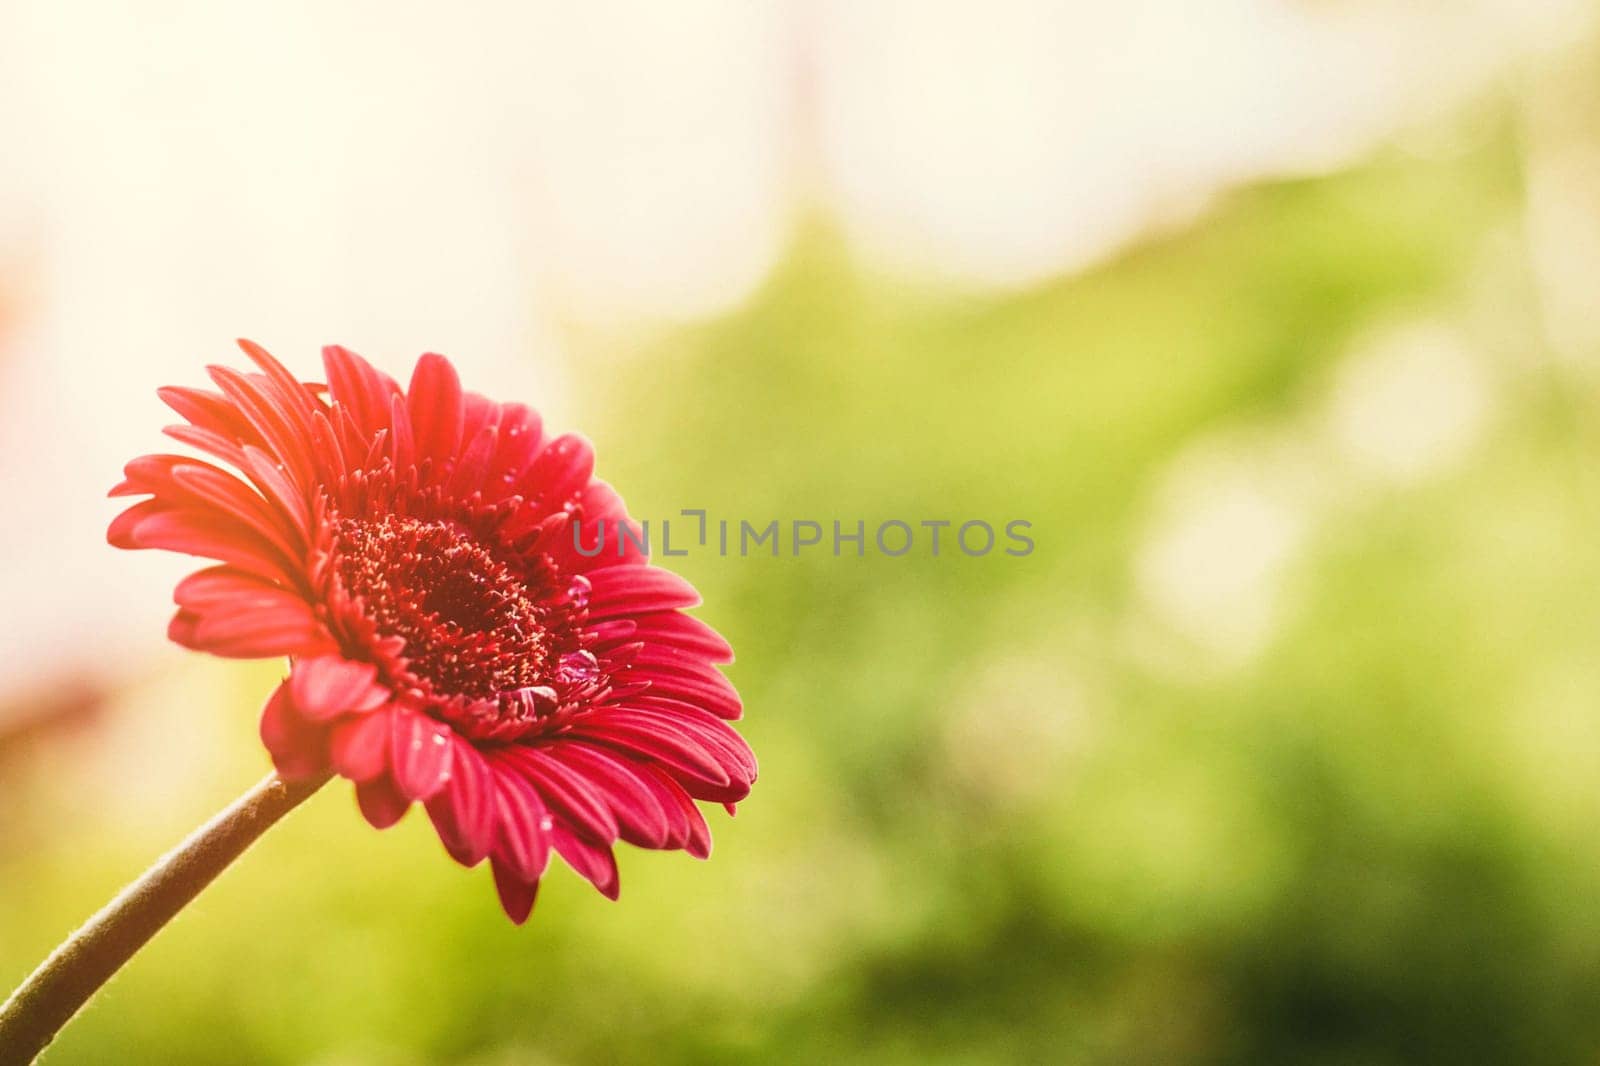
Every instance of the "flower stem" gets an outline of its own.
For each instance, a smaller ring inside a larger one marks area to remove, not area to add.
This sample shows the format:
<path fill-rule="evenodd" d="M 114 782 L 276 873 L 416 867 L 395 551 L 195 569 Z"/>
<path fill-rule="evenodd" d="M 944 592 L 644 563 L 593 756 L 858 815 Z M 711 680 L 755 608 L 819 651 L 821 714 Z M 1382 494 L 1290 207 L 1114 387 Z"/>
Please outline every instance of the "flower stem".
<path fill-rule="evenodd" d="M 167 853 L 61 944 L 0 1007 L 0 1066 L 30 1063 L 99 988 L 189 902 L 272 825 L 319 789 L 327 777 L 289 784 L 271 774 Z"/>

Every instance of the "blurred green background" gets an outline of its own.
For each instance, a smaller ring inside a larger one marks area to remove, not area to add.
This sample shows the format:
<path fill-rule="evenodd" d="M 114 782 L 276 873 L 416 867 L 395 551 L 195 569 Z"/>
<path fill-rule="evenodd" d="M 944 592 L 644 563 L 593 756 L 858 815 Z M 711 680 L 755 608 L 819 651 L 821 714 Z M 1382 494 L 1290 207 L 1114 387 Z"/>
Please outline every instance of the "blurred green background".
<path fill-rule="evenodd" d="M 412 1063 L 1592 1063 L 1600 1060 L 1600 630 L 1595 353 L 1554 325 L 1524 225 L 1537 157 L 1524 97 L 1490 93 L 1445 120 L 1447 148 L 1388 145 L 1335 173 L 1261 181 L 1228 194 L 1203 215 L 1073 276 L 986 294 L 907 279 L 865 263 L 826 211 L 810 214 L 767 282 L 731 313 L 642 337 L 571 326 L 576 420 L 640 518 L 703 506 L 717 519 L 1032 521 L 1032 555 L 787 556 L 672 560 L 706 595 L 700 615 L 730 637 L 762 778 L 735 820 L 715 812 L 712 860 L 620 849 L 623 897 L 609 904 L 563 867 L 552 873 L 527 928 L 506 924 L 484 872 L 454 867 L 417 812 L 390 833 L 369 830 L 345 787 L 330 788 L 281 825 L 154 942 L 62 1036 L 47 1062 Z M 11 985 L 153 856 L 264 771 L 254 713 L 277 668 L 192 660 L 131 682 L 120 715 L 12 733 L 0 745 L 0 984 Z M 1593 101 L 1596 65 L 1583 57 L 1556 95 Z M 160 770 L 176 760 L 194 780 L 178 790 Z"/>

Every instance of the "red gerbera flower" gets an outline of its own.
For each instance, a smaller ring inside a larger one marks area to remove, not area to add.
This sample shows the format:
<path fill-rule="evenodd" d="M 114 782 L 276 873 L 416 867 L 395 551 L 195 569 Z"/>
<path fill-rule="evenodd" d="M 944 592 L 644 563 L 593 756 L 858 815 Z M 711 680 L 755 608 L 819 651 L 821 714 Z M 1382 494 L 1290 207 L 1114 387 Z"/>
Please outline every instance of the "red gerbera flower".
<path fill-rule="evenodd" d="M 186 421 L 166 434 L 225 462 L 239 474 L 193 457 L 159 454 L 135 459 L 111 495 L 146 495 L 112 522 L 107 539 L 120 548 L 163 548 L 217 560 L 177 585 L 170 637 L 186 647 L 236 658 L 290 657 L 289 674 L 264 705 L 260 734 L 281 777 L 303 780 L 334 772 L 354 781 L 360 809 L 375 828 L 387 827 L 422 801 L 449 855 L 470 867 L 488 858 L 504 910 L 518 924 L 527 918 L 552 849 L 609 898 L 619 891 L 613 842 L 708 855 L 711 838 L 695 800 L 734 804 L 746 796 L 756 775 L 755 757 L 727 722 L 741 716 L 740 698 L 716 666 L 732 660 L 730 647 L 715 631 L 682 611 L 700 601 L 688 582 L 655 566 L 625 537 L 590 558 L 576 550 L 573 523 L 617 527 L 629 521 L 620 496 L 592 474 L 593 448 L 576 434 L 546 439 L 537 412 L 463 391 L 450 361 L 431 353 L 419 359 L 407 389 L 341 346 L 323 349 L 328 386 L 302 383 L 259 346 L 240 342 L 261 373 L 209 368 L 219 392 L 173 387 L 159 393 Z"/>

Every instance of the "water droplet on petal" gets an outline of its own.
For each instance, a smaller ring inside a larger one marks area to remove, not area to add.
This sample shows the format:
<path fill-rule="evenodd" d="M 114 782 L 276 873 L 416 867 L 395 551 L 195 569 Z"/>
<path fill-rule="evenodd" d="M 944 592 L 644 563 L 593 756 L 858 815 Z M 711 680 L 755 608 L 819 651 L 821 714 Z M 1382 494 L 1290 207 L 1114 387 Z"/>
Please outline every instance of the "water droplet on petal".
<path fill-rule="evenodd" d="M 537 715 L 552 709 L 557 703 L 558 695 L 554 689 L 548 686 L 529 686 L 506 693 L 502 696 L 502 700 L 509 700 L 513 706 L 519 707 L 524 715 Z"/>
<path fill-rule="evenodd" d="M 558 677 L 564 684 L 574 685 L 585 683 L 593 680 L 599 675 L 600 669 L 596 657 L 585 649 L 564 654 L 559 661 Z"/>

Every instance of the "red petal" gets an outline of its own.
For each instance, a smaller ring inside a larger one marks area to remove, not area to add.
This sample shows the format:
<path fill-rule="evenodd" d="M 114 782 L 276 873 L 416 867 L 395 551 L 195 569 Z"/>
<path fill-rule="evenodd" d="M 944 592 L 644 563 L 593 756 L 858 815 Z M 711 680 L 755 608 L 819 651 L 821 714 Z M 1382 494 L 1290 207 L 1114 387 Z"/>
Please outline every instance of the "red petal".
<path fill-rule="evenodd" d="M 356 713 L 374 710 L 390 698 L 391 693 L 377 682 L 377 668 L 369 663 L 354 662 L 339 655 L 329 655 L 295 661 L 289 680 L 290 690 L 299 712 L 310 721 L 325 721 L 344 713 Z"/>
<path fill-rule="evenodd" d="M 637 847 L 664 848 L 672 834 L 672 823 L 655 789 L 643 781 L 648 776 L 642 768 L 611 752 L 577 743 L 560 743 L 548 747 L 549 757 L 565 764 L 587 777 L 595 789 L 602 792 L 616 820 L 621 838 Z"/>
<path fill-rule="evenodd" d="M 618 829 L 615 817 L 603 798 L 603 794 L 582 774 L 553 760 L 544 750 L 515 745 L 502 753 L 501 762 L 513 773 L 519 774 L 531 784 L 552 812 L 569 822 L 575 831 L 597 841 L 608 842 L 617 839 Z"/>
<path fill-rule="evenodd" d="M 313 450 L 319 462 L 318 479 L 324 486 L 335 484 L 348 468 L 339 434 L 334 425 L 332 411 L 325 409 L 317 409 L 312 416 L 312 430 Z"/>
<path fill-rule="evenodd" d="M 526 922 L 536 901 L 540 882 L 536 879 L 529 881 L 522 880 L 510 868 L 495 859 L 491 864 L 495 886 L 503 909 L 512 922 L 520 926 Z"/>
<path fill-rule="evenodd" d="M 332 396 L 343 406 L 359 429 L 362 438 L 368 442 L 379 432 L 389 427 L 391 397 L 400 393 L 399 387 L 391 378 L 374 368 L 360 356 L 341 346 L 332 345 L 322 348 L 323 361 Z"/>
<path fill-rule="evenodd" d="M 548 512 L 574 498 L 590 479 L 594 465 L 593 447 L 587 439 L 577 434 L 565 434 L 549 442 L 539 453 L 531 465 L 518 480 L 519 492 Z"/>
<path fill-rule="evenodd" d="M 219 517 L 215 512 L 205 513 L 187 509 L 175 509 L 159 500 L 151 500 L 131 507 L 116 518 L 108 530 L 108 541 L 117 547 L 128 549 L 161 549 L 215 559 L 274 581 L 290 584 L 290 572 L 296 569 L 279 552 L 253 530 L 236 521 Z"/>
<path fill-rule="evenodd" d="M 558 823 L 552 831 L 552 843 L 555 849 L 573 869 L 592 883 L 606 897 L 615 900 L 619 893 L 619 878 L 614 856 L 609 846 L 592 844 L 574 835 Z"/>
<path fill-rule="evenodd" d="M 501 406 L 479 393 L 469 390 L 463 390 L 462 396 L 463 416 L 462 432 L 460 438 L 461 442 L 470 442 L 486 425 L 498 425 Z"/>
<path fill-rule="evenodd" d="M 109 525 L 107 531 L 107 542 L 112 546 L 126 550 L 135 550 L 142 547 L 135 539 L 134 533 L 138 526 L 147 519 L 170 510 L 170 505 L 161 500 L 151 499 L 133 505 L 118 514 Z"/>
<path fill-rule="evenodd" d="M 310 540 L 310 511 L 304 495 L 296 489 L 282 469 L 262 450 L 247 444 L 243 449 L 245 462 L 244 469 L 259 489 L 293 525 L 303 540 Z"/>
<path fill-rule="evenodd" d="M 533 786 L 520 776 L 500 765 L 488 764 L 489 774 L 494 786 L 495 824 L 493 855 L 508 865 L 525 880 L 532 881 L 540 877 L 548 863 L 552 820 Z"/>
<path fill-rule="evenodd" d="M 648 696 L 638 697 L 629 705 L 605 712 L 601 719 L 628 721 L 648 724 L 654 722 L 657 728 L 679 732 L 691 738 L 715 757 L 732 778 L 748 781 L 755 780 L 758 768 L 754 754 L 741 736 L 723 720 L 701 709 L 667 700 L 657 700 Z"/>
<path fill-rule="evenodd" d="M 219 606 L 200 612 L 183 611 L 179 613 L 193 618 L 193 625 L 184 644 L 222 656 L 234 658 L 265 658 L 316 653 L 330 647 L 330 638 L 304 602 L 285 593 L 283 599 L 275 605 L 243 604 L 226 608 Z"/>
<path fill-rule="evenodd" d="M 590 481 L 579 495 L 578 503 L 584 517 L 591 521 L 605 519 L 614 521 L 628 518 L 624 502 L 614 487 L 604 480 L 595 479 Z"/>
<path fill-rule="evenodd" d="M 391 728 L 388 715 L 380 711 L 346 718 L 332 726 L 329 739 L 329 755 L 332 766 L 341 775 L 357 783 L 375 780 L 387 770 Z"/>
<path fill-rule="evenodd" d="M 264 706 L 260 723 L 260 736 L 279 774 L 287 779 L 306 779 L 321 773 L 326 768 L 326 738 L 324 732 L 303 721 L 294 712 L 285 686 L 280 685 L 271 695 Z"/>
<path fill-rule="evenodd" d="M 330 410 L 330 419 L 342 453 L 349 457 L 348 463 L 352 465 L 359 464 L 372 446 L 373 438 L 368 437 L 361 428 L 348 407 L 342 402 L 336 400 Z"/>
<path fill-rule="evenodd" d="M 601 480 L 590 480 L 578 495 L 572 515 L 578 528 L 564 527 L 551 539 L 546 548 L 560 568 L 582 574 L 597 568 L 640 564 L 648 561 L 642 547 L 645 540 L 638 524 L 629 520 L 622 500 L 610 485 Z M 575 537 L 584 544 L 587 555 L 577 550 Z M 604 526 L 604 545 L 598 544 Z M 631 529 L 631 536 L 624 533 L 619 527 Z"/>
<path fill-rule="evenodd" d="M 702 814 L 693 799 L 680 784 L 659 768 L 651 768 L 651 771 L 676 803 L 680 814 L 687 823 L 687 837 L 683 845 L 685 851 L 695 858 L 704 859 L 709 857 L 711 849 L 711 838 L 709 829 Z"/>
<path fill-rule="evenodd" d="M 187 576 L 178 583 L 173 592 L 174 602 L 185 607 L 198 609 L 217 604 L 262 605 L 278 603 L 288 593 L 285 589 L 239 569 L 226 566 L 216 566 L 203 569 Z"/>
<path fill-rule="evenodd" d="M 497 812 L 494 775 L 481 755 L 464 739 L 454 736 L 451 775 L 448 784 L 427 801 L 427 810 L 446 849 L 458 862 L 470 867 L 486 858 L 494 845 Z"/>
<path fill-rule="evenodd" d="M 643 669 L 631 667 L 619 672 L 614 681 L 619 684 L 648 681 L 650 695 L 664 697 L 705 709 L 724 719 L 735 720 L 742 716 L 743 706 L 736 689 L 713 667 L 707 666 L 693 676 L 677 672 L 668 672 L 653 668 Z"/>
<path fill-rule="evenodd" d="M 498 448 L 488 476 L 488 482 L 497 489 L 501 484 L 508 488 L 535 458 L 541 441 L 542 423 L 539 413 L 521 404 L 511 403 L 502 405 L 499 423 Z"/>
<path fill-rule="evenodd" d="M 692 616 L 674 610 L 633 616 L 635 627 L 630 639 L 643 641 L 650 645 L 660 645 L 698 655 L 705 661 L 716 663 L 733 662 L 733 650 L 725 639 L 707 624 Z M 624 639 L 607 643 L 625 643 Z"/>
<path fill-rule="evenodd" d="M 157 453 L 137 457 L 125 465 L 127 495 L 142 492 L 165 498 L 169 504 L 208 503 L 239 517 L 251 525 L 278 520 L 278 516 L 233 473 L 190 455 Z M 193 477 L 192 481 L 180 480 L 180 473 Z"/>
<path fill-rule="evenodd" d="M 266 441 L 275 457 L 285 464 L 291 478 L 303 492 L 315 483 L 315 473 L 306 435 L 299 431 L 293 415 L 272 387 L 269 379 L 258 375 L 246 375 L 227 367 L 213 366 L 207 368 L 209 374 L 223 392 L 240 410 Z"/>
<path fill-rule="evenodd" d="M 590 650 L 596 652 L 623 644 L 634 643 L 633 636 L 638 627 L 634 619 L 619 619 L 594 624 L 587 627 L 586 633 Z"/>
<path fill-rule="evenodd" d="M 451 756 L 450 731 L 443 723 L 404 708 L 397 708 L 392 716 L 391 751 L 392 778 L 401 793 L 411 800 L 426 800 L 444 786 L 450 775 Z"/>
<path fill-rule="evenodd" d="M 711 658 L 697 648 L 689 648 L 659 639 L 655 631 L 650 631 L 640 634 L 636 628 L 633 642 L 642 645 L 628 660 L 631 666 L 660 672 L 700 677 L 704 679 L 721 676 Z M 686 615 L 677 614 L 681 618 L 690 618 Z"/>
<path fill-rule="evenodd" d="M 235 443 L 264 443 L 259 435 L 231 402 L 219 393 L 187 387 L 164 387 L 157 390 L 158 397 L 193 426 L 219 439 Z"/>
<path fill-rule="evenodd" d="M 195 632 L 200 617 L 192 611 L 179 610 L 169 622 L 167 632 L 168 639 L 177 644 L 190 650 L 205 651 L 205 647 L 197 646 Z"/>
<path fill-rule="evenodd" d="M 485 425 L 471 440 L 456 466 L 446 491 L 453 498 L 464 499 L 483 489 L 484 483 L 496 446 L 498 431 L 497 426 Z"/>
<path fill-rule="evenodd" d="M 592 585 L 589 604 L 590 619 L 595 621 L 656 611 L 694 606 L 700 603 L 700 596 L 687 581 L 677 575 L 658 567 L 621 565 L 606 567 L 587 572 L 586 576 Z"/>
<path fill-rule="evenodd" d="M 385 776 L 356 786 L 358 804 L 362 813 L 374 828 L 385 829 L 399 821 L 410 807 L 410 801 L 397 790 L 389 778 Z"/>
<path fill-rule="evenodd" d="M 460 446 L 465 412 L 459 379 L 455 369 L 448 359 L 435 353 L 426 353 L 417 361 L 407 392 L 407 404 L 415 445 L 415 455 L 418 465 L 431 459 L 436 480 L 453 462 Z"/>
<path fill-rule="evenodd" d="M 674 849 L 686 847 L 694 831 L 689 815 L 685 814 L 685 805 L 698 814 L 693 801 L 667 774 L 656 768 L 638 762 L 629 762 L 637 771 L 642 786 L 648 787 L 667 820 L 669 831 L 661 847 Z"/>
<path fill-rule="evenodd" d="M 174 425 L 164 427 L 162 432 L 173 439 L 204 451 L 236 467 L 243 468 L 243 453 L 239 442 L 234 438 L 195 425 Z"/>
<path fill-rule="evenodd" d="M 682 775 L 720 787 L 728 786 L 732 781 L 730 775 L 706 749 L 680 732 L 663 727 L 659 722 L 643 722 L 613 719 L 617 716 L 609 715 L 581 721 L 566 735 L 589 739 L 635 757 L 645 757 Z"/>
<path fill-rule="evenodd" d="M 389 447 L 391 459 L 396 471 L 402 473 L 412 470 L 418 461 L 412 424 L 403 396 L 397 395 L 391 398 L 390 411 L 390 432 Z"/>
<path fill-rule="evenodd" d="M 304 432 L 309 430 L 309 417 L 316 406 L 307 386 L 301 382 L 274 357 L 261 346 L 247 339 L 240 338 L 236 342 L 239 347 L 262 371 L 275 386 L 277 395 L 294 414 L 301 416 L 297 420 L 298 427 Z"/>

